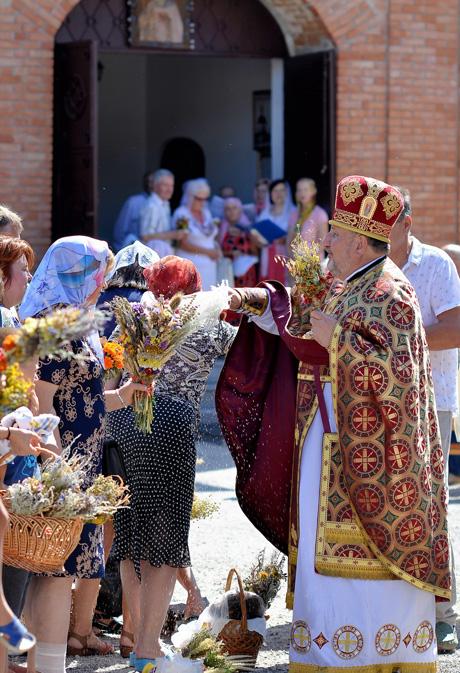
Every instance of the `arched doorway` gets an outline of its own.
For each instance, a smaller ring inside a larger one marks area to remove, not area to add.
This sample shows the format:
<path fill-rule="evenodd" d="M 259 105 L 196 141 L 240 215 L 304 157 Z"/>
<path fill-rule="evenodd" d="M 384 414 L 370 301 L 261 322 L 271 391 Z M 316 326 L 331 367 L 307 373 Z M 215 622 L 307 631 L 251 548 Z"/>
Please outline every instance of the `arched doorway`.
<path fill-rule="evenodd" d="M 314 176 L 319 186 L 319 201 L 329 207 L 335 180 L 335 108 L 334 51 L 326 44 L 326 49 L 294 57 L 289 56 L 284 34 L 264 0 L 195 0 L 194 4 L 177 0 L 176 5 L 183 13 L 183 44 L 157 42 L 162 33 L 145 34 L 145 25 L 151 25 L 152 11 L 142 30 L 134 28 L 139 19 L 123 0 L 106 0 L 98 3 L 82 0 L 66 18 L 56 36 L 53 196 L 53 236 L 74 232 L 92 233 L 110 239 L 110 229 L 122 199 L 139 189 L 142 172 L 161 165 L 161 149 L 168 137 L 183 136 L 197 139 L 207 156 L 207 176 L 215 186 L 241 181 L 236 186 L 243 199 L 249 198 L 253 182 L 262 170 L 271 172 L 267 177 L 278 177 L 284 173 L 292 183 L 302 175 Z M 267 104 L 271 119 L 271 156 L 262 163 L 254 145 L 254 95 L 267 94 Z M 144 0 L 138 7 L 155 7 L 155 0 Z M 199 110 L 195 100 L 205 98 Z"/>
<path fill-rule="evenodd" d="M 204 152 L 201 146 L 195 140 L 188 138 L 174 138 L 167 141 L 162 152 L 160 163 L 161 167 L 169 170 L 175 175 L 175 187 L 173 196 L 171 200 L 171 207 L 176 208 L 179 204 L 182 194 L 182 188 L 185 181 L 206 175 L 206 161 Z"/>

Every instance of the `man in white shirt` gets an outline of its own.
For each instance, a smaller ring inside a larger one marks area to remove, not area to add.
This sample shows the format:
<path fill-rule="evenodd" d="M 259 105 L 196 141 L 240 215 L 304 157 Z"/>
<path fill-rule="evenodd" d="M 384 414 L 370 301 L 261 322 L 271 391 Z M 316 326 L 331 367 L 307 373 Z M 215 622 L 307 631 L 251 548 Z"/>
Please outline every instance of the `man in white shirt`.
<path fill-rule="evenodd" d="M 113 244 L 116 252 L 139 239 L 140 213 L 150 199 L 153 192 L 154 185 L 153 180 L 154 173 L 150 171 L 145 174 L 143 178 L 143 192 L 130 197 L 124 202 L 114 226 L 113 235 Z"/>
<path fill-rule="evenodd" d="M 140 237 L 141 241 L 154 250 L 162 257 L 173 254 L 172 242 L 175 240 L 181 240 L 188 233 L 182 230 L 172 229 L 171 220 L 170 200 L 173 194 L 174 188 L 174 176 L 169 170 L 163 169 L 159 169 L 153 175 L 153 193 L 151 198 L 140 213 Z"/>
<path fill-rule="evenodd" d="M 460 281 L 455 265 L 448 255 L 439 248 L 422 243 L 411 234 L 412 223 L 410 194 L 407 190 L 397 187 L 404 195 L 404 208 L 398 220 L 392 228 L 390 257 L 400 267 L 415 289 L 420 306 L 430 354 L 438 418 L 445 463 L 446 486 L 448 489 L 448 458 L 450 446 L 453 415 L 458 413 L 458 400 L 457 385 L 458 349 L 460 345 Z M 437 602 L 436 619 L 436 632 L 439 653 L 454 651 L 458 645 L 456 630 L 456 621 L 458 616 L 455 610 L 456 594 L 454 559 L 451 547 L 452 569 L 452 602 Z"/>

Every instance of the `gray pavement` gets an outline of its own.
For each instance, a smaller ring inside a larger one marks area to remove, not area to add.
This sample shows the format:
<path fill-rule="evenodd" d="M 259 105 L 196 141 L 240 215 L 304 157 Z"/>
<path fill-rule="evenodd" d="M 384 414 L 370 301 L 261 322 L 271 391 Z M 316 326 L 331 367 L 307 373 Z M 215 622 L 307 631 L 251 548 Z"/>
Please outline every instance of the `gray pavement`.
<path fill-rule="evenodd" d="M 234 491 L 235 470 L 230 456 L 220 434 L 214 409 L 213 392 L 217 376 L 217 370 L 211 374 L 207 393 L 203 401 L 202 436 L 198 445 L 198 454 L 205 461 L 197 467 L 196 490 L 202 495 L 209 495 L 220 503 L 220 511 L 212 518 L 191 524 L 190 545 L 194 570 L 203 594 L 211 601 L 222 593 L 229 568 L 236 567 L 245 575 L 261 549 L 265 548 L 269 555 L 273 548 L 242 514 L 237 503 Z M 284 608 L 284 586 L 270 608 L 266 642 L 258 656 L 257 673 L 288 672 L 288 648 L 291 612 Z M 115 655 L 108 657 L 97 657 L 68 659 L 68 669 L 80 673 L 103 673 L 115 671 L 129 671 L 125 661 Z M 450 526 L 457 558 L 457 585 L 460 586 L 460 485 L 451 488 L 450 515 Z M 460 673 L 460 649 L 454 654 L 439 656 L 439 673 Z M 173 602 L 183 602 L 186 598 L 184 593 L 179 587 L 173 598 Z"/>

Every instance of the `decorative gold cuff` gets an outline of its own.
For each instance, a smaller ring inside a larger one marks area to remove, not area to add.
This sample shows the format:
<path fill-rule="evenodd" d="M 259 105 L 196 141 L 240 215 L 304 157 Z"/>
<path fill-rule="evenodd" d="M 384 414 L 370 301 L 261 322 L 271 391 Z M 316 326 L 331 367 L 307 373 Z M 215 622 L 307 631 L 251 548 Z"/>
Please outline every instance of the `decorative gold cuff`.
<path fill-rule="evenodd" d="M 268 304 L 268 291 L 262 288 L 235 288 L 235 291 L 241 296 L 241 307 L 237 310 L 240 312 L 251 315 L 262 316 L 266 311 Z"/>

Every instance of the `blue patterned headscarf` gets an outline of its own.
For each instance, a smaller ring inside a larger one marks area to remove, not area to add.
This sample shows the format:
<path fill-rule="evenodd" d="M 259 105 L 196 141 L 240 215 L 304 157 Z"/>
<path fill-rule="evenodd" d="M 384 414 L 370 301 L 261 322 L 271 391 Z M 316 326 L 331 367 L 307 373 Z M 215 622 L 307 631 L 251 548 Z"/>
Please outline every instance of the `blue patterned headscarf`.
<path fill-rule="evenodd" d="M 107 242 L 84 236 L 69 236 L 57 240 L 49 248 L 33 276 L 19 310 L 21 320 L 34 315 L 57 304 L 83 306 L 87 300 L 96 289 L 103 284 L 109 255 L 109 248 Z"/>

